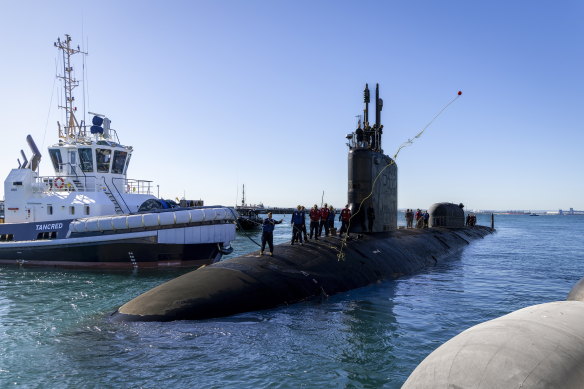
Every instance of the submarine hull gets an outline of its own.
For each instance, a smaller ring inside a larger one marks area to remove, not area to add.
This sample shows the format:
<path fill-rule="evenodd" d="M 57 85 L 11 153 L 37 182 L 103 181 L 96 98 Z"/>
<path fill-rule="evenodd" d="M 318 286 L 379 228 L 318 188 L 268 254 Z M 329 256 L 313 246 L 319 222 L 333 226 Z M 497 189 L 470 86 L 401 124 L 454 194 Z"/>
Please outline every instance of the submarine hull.
<path fill-rule="evenodd" d="M 365 286 L 380 281 L 416 273 L 425 267 L 433 265 L 469 244 L 471 240 L 483 237 L 495 231 L 489 227 L 476 226 L 471 228 L 448 229 L 444 228 L 418 229 L 402 229 L 365 235 L 361 238 L 347 241 L 334 237 L 309 242 L 304 245 L 276 245 L 274 257 L 260 256 L 256 252 L 203 267 L 161 285 L 139 296 L 120 307 L 112 316 L 115 321 L 154 321 L 195 320 L 226 316 L 249 311 L 261 310 L 298 302 L 320 296 L 326 296 Z"/>

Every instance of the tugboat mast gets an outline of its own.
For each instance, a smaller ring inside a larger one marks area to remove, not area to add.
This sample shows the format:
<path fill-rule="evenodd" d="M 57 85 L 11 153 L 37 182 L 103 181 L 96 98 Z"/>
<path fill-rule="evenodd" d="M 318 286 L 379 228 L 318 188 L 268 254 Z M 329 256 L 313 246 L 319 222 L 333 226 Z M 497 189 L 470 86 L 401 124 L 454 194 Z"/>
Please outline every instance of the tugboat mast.
<path fill-rule="evenodd" d="M 59 108 L 65 109 L 66 119 L 64 131 L 61 131 L 60 123 L 58 123 L 59 129 L 59 138 L 75 138 L 78 136 L 85 136 L 85 131 L 84 126 L 80 126 L 74 114 L 77 108 L 72 105 L 75 99 L 73 95 L 73 89 L 79 85 L 79 81 L 74 78 L 73 72 L 73 68 L 71 64 L 71 56 L 79 53 L 87 55 L 87 52 L 81 51 L 78 45 L 76 49 L 71 47 L 71 36 L 65 33 L 65 38 L 62 42 L 59 37 L 53 45 L 63 52 L 63 74 L 61 75 L 57 74 L 57 78 L 61 79 L 63 82 L 65 97 L 65 106 L 59 105 Z"/>

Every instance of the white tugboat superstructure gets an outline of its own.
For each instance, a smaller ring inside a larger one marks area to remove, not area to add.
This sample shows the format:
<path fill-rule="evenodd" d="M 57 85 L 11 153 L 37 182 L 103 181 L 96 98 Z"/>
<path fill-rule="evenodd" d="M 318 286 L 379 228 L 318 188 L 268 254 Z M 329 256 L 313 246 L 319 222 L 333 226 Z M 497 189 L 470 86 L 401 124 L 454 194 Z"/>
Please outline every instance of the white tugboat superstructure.
<path fill-rule="evenodd" d="M 152 181 L 128 179 L 127 173 L 134 148 L 120 144 L 117 132 L 111 127 L 111 120 L 104 115 L 93 113 L 91 127 L 76 119 L 73 91 L 79 84 L 72 74 L 71 55 L 86 54 L 78 48 L 72 48 L 70 35 L 66 35 L 63 41 L 59 39 L 54 45 L 63 53 L 63 74 L 59 75 L 64 87 L 64 105 L 58 106 L 65 111 L 65 125 L 58 124 L 59 142 L 47 148 L 55 175 L 39 176 L 38 171 L 41 155 L 30 134 L 26 139 L 32 151 L 30 162 L 22 150 L 23 162 L 10 172 L 4 183 L 5 223 L 0 225 L 0 263 L 25 263 L 45 265 L 121 267 L 206 264 L 218 260 L 235 237 L 234 210 L 224 207 L 170 208 L 165 200 L 158 200 L 152 193 Z M 149 205 L 149 212 L 139 212 L 145 203 Z"/>

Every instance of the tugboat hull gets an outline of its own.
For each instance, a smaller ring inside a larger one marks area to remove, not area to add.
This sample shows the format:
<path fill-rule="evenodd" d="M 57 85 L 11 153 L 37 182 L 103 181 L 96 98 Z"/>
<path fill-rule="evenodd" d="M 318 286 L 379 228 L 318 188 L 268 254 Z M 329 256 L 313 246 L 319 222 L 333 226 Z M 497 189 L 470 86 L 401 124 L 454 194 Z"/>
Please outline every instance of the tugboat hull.
<path fill-rule="evenodd" d="M 121 239 L 114 242 L 101 242 L 69 243 L 67 239 L 60 241 L 53 241 L 54 245 L 10 244 L 5 244 L 0 247 L 0 264 L 5 265 L 36 266 L 50 266 L 66 268 L 96 268 L 121 269 L 171 267 L 197 267 L 218 261 L 222 255 L 222 247 L 221 243 L 195 244 L 158 244 L 146 238 L 132 238 L 128 239 Z"/>
<path fill-rule="evenodd" d="M 33 223 L 6 225 L 0 226 L 0 236 L 5 237 L 0 243 L 0 264 L 40 266 L 110 268 L 115 269 L 126 268 L 173 266 L 197 267 L 218 261 L 222 255 L 229 252 L 229 243 L 234 239 L 235 227 L 233 223 L 234 217 L 229 209 L 214 207 L 131 215 L 111 216 L 63 221 L 46 224 Z"/>

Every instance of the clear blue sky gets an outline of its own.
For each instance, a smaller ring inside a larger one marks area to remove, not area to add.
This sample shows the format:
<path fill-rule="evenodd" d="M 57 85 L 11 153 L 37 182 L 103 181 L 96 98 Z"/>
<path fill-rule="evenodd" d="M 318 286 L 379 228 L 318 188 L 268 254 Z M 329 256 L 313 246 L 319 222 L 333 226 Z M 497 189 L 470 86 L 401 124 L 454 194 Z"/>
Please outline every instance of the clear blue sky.
<path fill-rule="evenodd" d="M 584 209 L 584 131 L 581 114 L 584 103 L 584 3 L 580 1 L 171 1 L 20 1 L 2 1 L 0 103 L 2 144 L 0 176 L 4 178 L 15 165 L 21 148 L 28 151 L 24 137 L 30 132 L 45 152 L 41 174 L 52 174 L 45 147 L 57 141 L 56 123 L 61 117 L 56 108 L 61 85 L 54 83 L 57 52 L 52 43 L 66 32 L 87 49 L 89 110 L 109 116 L 123 143 L 135 147 L 129 177 L 155 180 L 164 197 L 203 198 L 207 204 L 233 204 L 244 183 L 248 202 L 277 206 L 319 203 L 324 189 L 326 201 L 340 207 L 347 201 L 346 134 L 354 129 L 356 115 L 362 113 L 362 90 L 365 83 L 382 85 L 385 153 L 393 155 L 400 144 L 417 133 L 461 89 L 463 95 L 427 131 L 424 136 L 398 156 L 399 207 L 425 208 L 438 201 L 464 202 L 470 209 Z"/>

